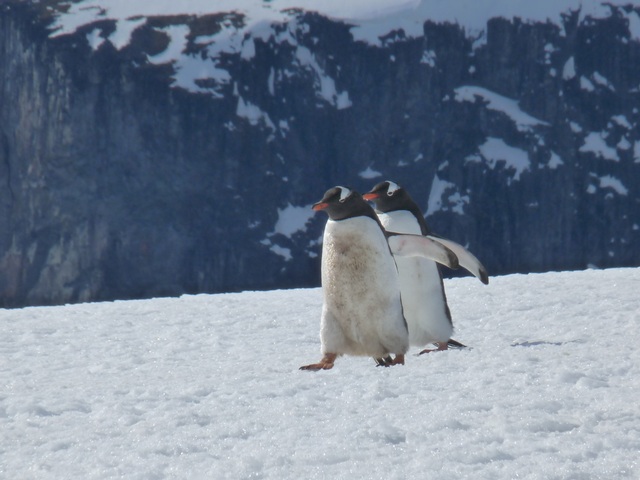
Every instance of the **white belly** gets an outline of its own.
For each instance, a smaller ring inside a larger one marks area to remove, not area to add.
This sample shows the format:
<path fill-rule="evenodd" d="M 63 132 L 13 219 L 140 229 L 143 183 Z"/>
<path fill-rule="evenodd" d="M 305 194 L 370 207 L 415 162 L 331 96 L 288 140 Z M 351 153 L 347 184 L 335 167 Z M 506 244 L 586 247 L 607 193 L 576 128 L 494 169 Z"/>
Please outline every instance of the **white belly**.
<path fill-rule="evenodd" d="M 408 334 L 402 311 L 398 273 L 384 235 L 375 221 L 364 216 L 338 221 L 329 220 L 325 228 L 322 259 L 322 281 L 324 300 L 321 334 L 324 352 L 380 357 L 392 353 L 405 353 L 408 348 Z"/>
<path fill-rule="evenodd" d="M 439 269 L 435 262 L 421 257 L 395 257 L 399 273 L 400 285 L 404 313 L 408 326 L 411 345 L 420 346 L 434 342 L 445 342 L 451 337 L 453 330 Z M 391 232 L 414 234 L 421 234 L 419 224 L 409 211 L 397 211 L 386 214 L 379 214 L 380 221 L 386 229 Z"/>

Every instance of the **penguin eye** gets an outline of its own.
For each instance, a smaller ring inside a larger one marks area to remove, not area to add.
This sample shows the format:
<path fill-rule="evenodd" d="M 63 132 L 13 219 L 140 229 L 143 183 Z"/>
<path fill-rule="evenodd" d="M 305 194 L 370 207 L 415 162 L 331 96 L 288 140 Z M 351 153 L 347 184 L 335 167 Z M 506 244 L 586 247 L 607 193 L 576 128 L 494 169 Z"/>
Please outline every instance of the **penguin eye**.
<path fill-rule="evenodd" d="M 387 193 L 388 196 L 390 197 L 394 195 L 395 194 L 395 190 L 388 190 Z"/>

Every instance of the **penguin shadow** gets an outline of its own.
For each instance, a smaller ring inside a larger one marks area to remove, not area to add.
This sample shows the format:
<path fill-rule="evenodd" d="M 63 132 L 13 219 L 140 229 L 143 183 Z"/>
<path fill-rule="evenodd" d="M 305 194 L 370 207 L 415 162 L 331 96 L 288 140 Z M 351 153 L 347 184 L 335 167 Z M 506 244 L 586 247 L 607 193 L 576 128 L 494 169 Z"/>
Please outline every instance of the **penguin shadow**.
<path fill-rule="evenodd" d="M 579 341 L 575 340 L 573 341 L 561 342 L 539 341 L 527 341 L 514 343 L 509 346 L 513 347 L 524 347 L 549 346 L 561 346 L 574 343 L 583 343 Z"/>

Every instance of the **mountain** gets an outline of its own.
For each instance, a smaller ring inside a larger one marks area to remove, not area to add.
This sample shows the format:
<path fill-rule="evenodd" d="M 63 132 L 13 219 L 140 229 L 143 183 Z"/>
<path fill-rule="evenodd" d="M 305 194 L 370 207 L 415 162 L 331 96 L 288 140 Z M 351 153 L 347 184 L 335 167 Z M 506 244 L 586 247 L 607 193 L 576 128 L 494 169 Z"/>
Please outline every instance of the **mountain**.
<path fill-rule="evenodd" d="M 0 0 L 0 199 L 0 304 L 7 307 L 198 293 L 318 285 L 320 238 L 325 218 L 309 209 L 327 188 L 341 183 L 365 191 L 386 178 L 404 185 L 423 208 L 432 230 L 468 246 L 494 274 L 640 264 L 640 8 L 622 2 L 543 2 L 516 6 L 511 2 L 457 2 L 452 6 L 423 0 L 327 2 L 317 11 L 291 0 L 148 2 L 138 0 L 32 1 Z"/>

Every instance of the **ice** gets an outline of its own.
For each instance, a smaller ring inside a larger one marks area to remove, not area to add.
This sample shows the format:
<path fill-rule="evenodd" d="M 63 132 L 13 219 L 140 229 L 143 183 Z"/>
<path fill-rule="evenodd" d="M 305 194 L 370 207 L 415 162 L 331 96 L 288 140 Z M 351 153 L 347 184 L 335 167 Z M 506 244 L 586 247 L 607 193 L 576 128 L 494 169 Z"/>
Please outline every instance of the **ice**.
<path fill-rule="evenodd" d="M 472 348 L 419 356 L 411 350 L 404 367 L 376 368 L 371 358 L 339 357 L 333 370 L 318 373 L 298 371 L 298 366 L 320 359 L 318 332 L 322 298 L 320 289 L 287 290 L 17 309 L 0 311 L 0 477 L 48 479 L 73 478 L 184 479 L 289 478 L 468 478 L 487 479 L 608 478 L 635 479 L 639 477 L 640 385 L 640 317 L 637 309 L 640 269 L 634 268 L 494 277 L 486 287 L 472 277 L 444 280 L 456 330 L 455 337 Z"/>

